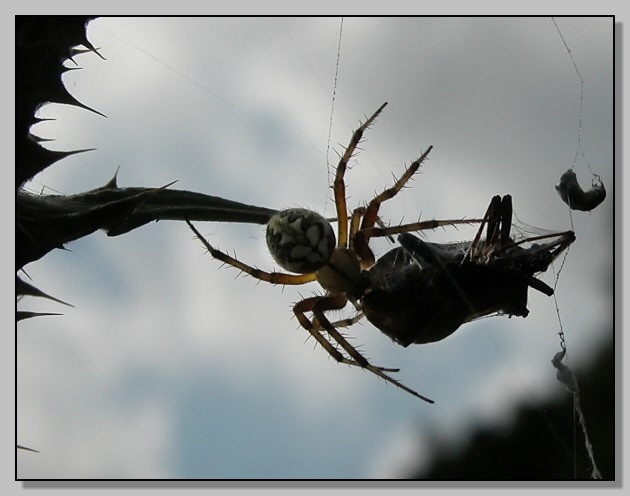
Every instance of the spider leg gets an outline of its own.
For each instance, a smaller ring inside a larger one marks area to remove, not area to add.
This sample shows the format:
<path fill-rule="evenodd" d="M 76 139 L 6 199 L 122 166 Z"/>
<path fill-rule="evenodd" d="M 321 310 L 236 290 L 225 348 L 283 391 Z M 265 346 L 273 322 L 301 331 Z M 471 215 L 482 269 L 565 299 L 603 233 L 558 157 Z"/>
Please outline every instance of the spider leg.
<path fill-rule="evenodd" d="M 365 207 L 357 207 L 353 212 L 350 221 L 350 226 L 348 236 L 348 248 L 352 249 L 354 241 L 354 234 L 358 231 L 362 217 L 365 213 Z"/>
<path fill-rule="evenodd" d="M 416 160 L 407 168 L 403 174 L 395 183 L 392 187 L 386 189 L 370 201 L 362 221 L 361 229 L 366 229 L 375 225 L 380 205 L 385 201 L 394 197 L 405 185 L 417 171 L 432 149 L 432 145 Z"/>
<path fill-rule="evenodd" d="M 293 310 L 301 326 L 307 330 L 326 350 L 336 361 L 362 367 L 369 365 L 369 362 L 353 347 L 348 342 L 334 327 L 322 312 L 329 310 L 338 310 L 344 307 L 347 301 L 346 297 L 341 293 L 333 296 L 316 296 L 308 298 L 296 303 Z M 347 358 L 320 333 L 321 328 L 325 329 L 332 339 L 335 341 L 347 352 L 351 359 Z M 305 313 L 309 311 L 313 313 L 314 317 L 313 321 L 309 320 Z"/>
<path fill-rule="evenodd" d="M 380 205 L 385 201 L 394 197 L 412 177 L 426 158 L 433 147 L 431 145 L 421 156 L 410 165 L 399 179 L 395 183 L 392 187 L 388 188 L 371 200 L 364 212 L 361 227 L 356 234 L 358 234 L 362 231 L 373 227 L 377 221 Z M 353 244 L 362 261 L 362 266 L 369 266 L 374 264 L 374 256 L 369 248 L 368 243 L 369 238 L 361 235 L 354 235 Z M 365 255 L 365 260 L 362 259 Z"/>
<path fill-rule="evenodd" d="M 451 226 L 464 224 L 468 225 L 482 222 L 484 219 L 468 219 L 430 220 L 394 226 L 384 227 L 369 227 L 365 229 L 359 229 L 354 236 L 354 248 L 361 260 L 362 267 L 369 267 L 373 265 L 375 261 L 373 252 L 369 247 L 369 239 L 375 237 L 383 237 L 404 233 L 432 229 L 445 226 Z"/>
<path fill-rule="evenodd" d="M 347 166 L 350 159 L 361 139 L 365 130 L 371 125 L 387 104 L 386 102 L 354 132 L 348 146 L 347 147 L 337 166 L 333 188 L 337 214 L 338 228 L 338 248 L 345 248 L 348 244 L 348 217 L 344 177 Z"/>
<path fill-rule="evenodd" d="M 299 285 L 314 281 L 316 277 L 315 273 L 298 274 L 290 274 L 278 272 L 266 272 L 246 264 L 213 247 L 199 232 L 190 221 L 186 219 L 188 225 L 213 257 L 244 272 L 257 279 L 274 284 L 291 285 Z"/>
<path fill-rule="evenodd" d="M 294 307 L 294 312 L 299 322 L 337 362 L 360 367 L 367 370 L 413 395 L 432 404 L 434 402 L 389 376 L 386 372 L 396 372 L 400 369 L 392 369 L 374 366 L 362 355 L 343 337 L 326 317 L 323 311 L 342 309 L 348 300 L 342 293 L 337 295 L 319 296 L 308 298 L 297 303 Z M 324 337 L 320 331 L 320 327 L 324 329 L 333 340 L 348 354 L 350 358 L 345 357 L 335 346 Z M 312 312 L 314 317 L 313 321 L 309 320 L 305 314 L 308 310 Z"/>
<path fill-rule="evenodd" d="M 336 328 L 341 328 L 350 327 L 364 318 L 363 312 L 359 311 L 352 316 L 344 319 L 332 322 L 331 321 L 331 325 Z M 312 324 L 319 326 L 319 322 L 315 320 Z"/>
<path fill-rule="evenodd" d="M 360 227 L 360 223 L 362 218 L 366 212 L 366 207 L 358 207 L 353 211 L 350 222 L 350 227 L 348 235 L 349 243 L 349 248 L 353 250 L 354 237 Z M 385 228 L 387 227 L 380 217 L 377 217 L 376 221 L 380 227 Z M 386 235 L 391 243 L 395 243 L 394 238 L 390 235 Z"/>

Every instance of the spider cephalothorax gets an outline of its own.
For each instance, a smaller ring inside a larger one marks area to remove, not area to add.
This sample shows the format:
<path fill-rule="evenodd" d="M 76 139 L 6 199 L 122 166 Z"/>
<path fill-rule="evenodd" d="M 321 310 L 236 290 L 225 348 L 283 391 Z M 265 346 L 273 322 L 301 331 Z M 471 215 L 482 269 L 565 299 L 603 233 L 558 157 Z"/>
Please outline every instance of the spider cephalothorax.
<path fill-rule="evenodd" d="M 274 259 L 282 268 L 298 274 L 315 273 L 316 280 L 329 292 L 344 292 L 353 297 L 360 297 L 367 285 L 367 280 L 363 274 L 358 256 L 350 249 L 336 246 L 335 234 L 331 225 L 321 214 L 302 208 L 294 208 L 281 211 L 274 215 L 267 224 L 267 245 Z"/>
<path fill-rule="evenodd" d="M 378 216 L 380 205 L 397 194 L 409 180 L 425 160 L 431 147 L 412 163 L 394 185 L 372 199 L 366 206 L 354 209 L 350 215 L 347 209 L 344 177 L 348 162 L 360 141 L 364 132 L 387 104 L 383 105 L 356 130 L 337 167 L 333 187 L 337 219 L 337 240 L 329 222 L 322 216 L 310 210 L 295 208 L 281 211 L 272 216 L 267 225 L 267 243 L 274 260 L 283 268 L 292 273 L 266 272 L 252 267 L 218 250 L 208 243 L 190 222 L 188 224 L 214 257 L 260 280 L 275 284 L 297 285 L 317 281 L 327 292 L 323 295 L 306 298 L 294 304 L 293 311 L 300 324 L 336 361 L 363 368 L 392 383 L 419 398 L 432 403 L 428 398 L 405 386 L 387 374 L 399 370 L 372 365 L 337 329 L 351 325 L 362 317 L 361 300 L 371 289 L 368 271 L 375 263 L 375 257 L 369 246 L 370 237 L 379 237 L 455 224 L 479 222 L 481 219 L 459 220 L 432 220 L 384 228 Z M 331 323 L 324 312 L 343 309 L 350 300 L 357 310 L 354 317 Z"/>

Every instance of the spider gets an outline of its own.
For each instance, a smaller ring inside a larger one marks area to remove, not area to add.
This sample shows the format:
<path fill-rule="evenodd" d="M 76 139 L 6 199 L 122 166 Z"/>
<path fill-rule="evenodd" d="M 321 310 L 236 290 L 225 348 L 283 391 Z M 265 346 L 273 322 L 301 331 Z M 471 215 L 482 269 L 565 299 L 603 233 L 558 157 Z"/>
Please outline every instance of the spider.
<path fill-rule="evenodd" d="M 362 310 L 369 321 L 396 342 L 405 347 L 413 343 L 422 344 L 442 340 L 454 332 L 464 323 L 495 313 L 526 317 L 528 288 L 531 287 L 549 296 L 553 295 L 553 289 L 543 282 L 535 278 L 534 274 L 546 271 L 550 264 L 575 241 L 574 232 L 568 231 L 527 238 L 516 242 L 510 237 L 512 222 L 512 199 L 509 195 L 493 197 L 473 242 L 442 244 L 428 243 L 409 233 L 400 234 L 398 240 L 401 246 L 393 249 L 380 258 L 368 273 L 371 290 L 362 298 Z M 481 239 L 484 226 L 488 229 L 485 241 Z M 549 239 L 540 245 L 533 242 Z"/>
<path fill-rule="evenodd" d="M 362 318 L 361 300 L 370 290 L 369 269 L 375 265 L 375 257 L 369 245 L 370 238 L 459 224 L 469 224 L 482 219 L 431 220 L 389 227 L 384 226 L 378 215 L 381 204 L 395 196 L 413 176 L 432 150 L 431 146 L 408 167 L 394 185 L 376 196 L 364 207 L 358 207 L 349 215 L 347 208 L 344 176 L 349 162 L 365 131 L 388 104 L 384 104 L 355 131 L 337 166 L 333 186 L 337 225 L 337 239 L 331 225 L 323 216 L 311 210 L 296 208 L 279 211 L 269 219 L 266 229 L 267 245 L 274 260 L 289 273 L 264 271 L 246 264 L 213 247 L 187 219 L 188 225 L 213 257 L 244 272 L 259 280 L 279 285 L 300 285 L 316 281 L 324 288 L 325 294 L 306 298 L 294 304 L 293 311 L 299 323 L 336 361 L 365 369 L 411 394 L 430 403 L 434 402 L 389 375 L 400 370 L 372 365 L 337 329 L 349 326 Z M 332 323 L 326 316 L 325 312 L 343 309 L 349 301 L 357 309 L 356 316 Z"/>

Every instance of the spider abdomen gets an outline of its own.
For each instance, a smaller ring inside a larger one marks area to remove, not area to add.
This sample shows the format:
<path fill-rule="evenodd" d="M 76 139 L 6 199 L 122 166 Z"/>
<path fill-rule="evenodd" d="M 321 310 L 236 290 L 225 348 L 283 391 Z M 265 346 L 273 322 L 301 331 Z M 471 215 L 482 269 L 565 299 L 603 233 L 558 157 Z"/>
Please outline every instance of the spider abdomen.
<path fill-rule="evenodd" d="M 294 208 L 281 211 L 272 216 L 267 225 L 266 237 L 269 250 L 275 261 L 283 268 L 291 272 L 304 274 L 316 271 L 326 265 L 331 257 L 336 245 L 335 235 L 332 226 L 324 217 L 313 211 L 301 208 Z"/>

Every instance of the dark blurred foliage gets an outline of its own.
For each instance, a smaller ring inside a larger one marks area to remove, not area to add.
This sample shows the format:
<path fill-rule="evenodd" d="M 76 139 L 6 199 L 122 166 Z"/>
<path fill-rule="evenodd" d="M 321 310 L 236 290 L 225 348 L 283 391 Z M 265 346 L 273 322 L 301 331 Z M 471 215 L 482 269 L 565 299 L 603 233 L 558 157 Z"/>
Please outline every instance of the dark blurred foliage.
<path fill-rule="evenodd" d="M 558 393 L 544 403 L 534 404 L 530 401 L 524 403 L 515 411 L 512 424 L 500 428 L 489 426 L 481 427 L 467 435 L 468 442 L 464 441 L 457 451 L 444 448 L 445 440 L 437 436 L 429 442 L 429 448 L 433 453 L 433 463 L 409 475 L 409 479 L 442 480 L 528 481 L 590 479 L 592 468 L 584 443 L 584 439 L 577 415 L 574 416 L 573 396 L 559 384 Z M 585 416 L 589 438 L 592 445 L 597 466 L 602 478 L 606 480 L 616 480 L 615 457 L 615 413 L 616 409 L 614 344 L 610 342 L 600 348 L 589 365 L 574 371 L 579 383 L 581 406 Z"/>

